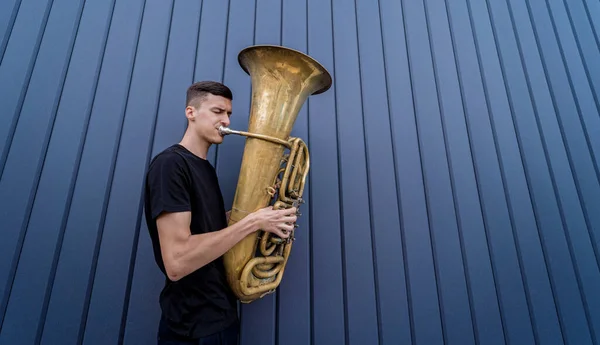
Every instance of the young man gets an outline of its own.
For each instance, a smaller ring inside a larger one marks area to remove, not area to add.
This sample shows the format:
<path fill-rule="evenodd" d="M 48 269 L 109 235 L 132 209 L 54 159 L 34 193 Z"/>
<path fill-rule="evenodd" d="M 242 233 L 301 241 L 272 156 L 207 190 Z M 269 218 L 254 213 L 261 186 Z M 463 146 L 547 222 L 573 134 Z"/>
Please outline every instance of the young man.
<path fill-rule="evenodd" d="M 239 329 L 236 298 L 228 286 L 222 260 L 222 255 L 249 234 L 260 229 L 271 232 L 282 238 L 288 237 L 296 221 L 296 209 L 274 210 L 268 207 L 250 214 L 229 228 L 224 204 L 215 170 L 206 158 L 210 145 L 222 143 L 223 139 L 218 130 L 219 126 L 229 126 L 232 106 L 232 93 L 225 85 L 214 82 L 198 82 L 188 88 L 185 112 L 188 122 L 188 126 L 182 140 L 158 154 L 152 161 L 147 172 L 145 191 L 145 214 L 157 264 L 165 276 L 165 285 L 160 295 L 159 301 L 162 312 L 158 334 L 158 344 L 237 344 Z"/>

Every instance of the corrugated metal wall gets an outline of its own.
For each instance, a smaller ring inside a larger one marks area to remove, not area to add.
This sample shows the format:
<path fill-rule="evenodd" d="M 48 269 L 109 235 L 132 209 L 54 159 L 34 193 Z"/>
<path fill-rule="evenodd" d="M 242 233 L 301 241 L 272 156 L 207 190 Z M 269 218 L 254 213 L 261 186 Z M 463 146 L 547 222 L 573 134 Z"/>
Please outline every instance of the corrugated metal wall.
<path fill-rule="evenodd" d="M 328 93 L 312 97 L 300 113 L 293 135 L 305 138 L 311 151 L 311 172 L 305 208 L 285 279 L 277 293 L 242 308 L 242 344 L 600 344 L 600 171 L 600 43 L 600 3 L 596 0 L 228 0 L 1 0 L 0 5 L 0 344 L 153 344 L 159 313 L 157 299 L 163 281 L 154 263 L 140 202 L 144 170 L 151 156 L 180 139 L 185 123 L 183 108 L 186 87 L 195 80 L 222 80 L 235 91 L 233 128 L 246 129 L 251 81 L 237 64 L 237 52 L 251 44 L 280 44 L 309 53 L 329 69 L 335 81 Z M 210 150 L 228 206 L 232 203 L 244 138 L 228 137 L 222 146 Z"/>

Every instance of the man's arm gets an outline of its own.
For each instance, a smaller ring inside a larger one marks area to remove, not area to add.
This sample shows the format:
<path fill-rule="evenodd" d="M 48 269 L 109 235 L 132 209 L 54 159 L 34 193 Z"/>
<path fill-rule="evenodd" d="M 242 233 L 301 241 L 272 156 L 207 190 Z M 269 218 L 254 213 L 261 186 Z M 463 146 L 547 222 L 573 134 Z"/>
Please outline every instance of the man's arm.
<path fill-rule="evenodd" d="M 207 233 L 191 235 L 190 228 L 191 212 L 164 213 L 157 218 L 157 224 L 162 257 L 169 280 L 176 281 L 218 258 L 249 234 L 259 229 L 270 231 L 283 238 L 287 238 L 296 220 L 295 209 L 281 210 L 273 210 L 269 208 L 265 208 L 249 215 L 233 225 L 218 231 Z M 286 234 L 280 230 L 287 230 Z"/>

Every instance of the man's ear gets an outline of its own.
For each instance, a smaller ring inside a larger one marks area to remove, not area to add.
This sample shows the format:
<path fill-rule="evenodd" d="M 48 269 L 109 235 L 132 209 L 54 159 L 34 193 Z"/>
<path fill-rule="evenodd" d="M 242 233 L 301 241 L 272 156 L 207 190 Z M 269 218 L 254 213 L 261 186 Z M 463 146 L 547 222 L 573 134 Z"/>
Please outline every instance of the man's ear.
<path fill-rule="evenodd" d="M 194 110 L 196 109 L 191 106 L 187 106 L 185 109 L 185 114 L 187 119 L 191 121 L 195 120 L 194 119 Z"/>

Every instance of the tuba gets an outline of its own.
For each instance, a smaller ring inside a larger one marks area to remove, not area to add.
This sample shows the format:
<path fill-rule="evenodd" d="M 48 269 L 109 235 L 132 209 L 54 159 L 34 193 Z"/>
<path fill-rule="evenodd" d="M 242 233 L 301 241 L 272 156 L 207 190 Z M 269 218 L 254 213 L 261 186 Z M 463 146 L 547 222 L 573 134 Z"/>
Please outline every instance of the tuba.
<path fill-rule="evenodd" d="M 248 127 L 248 132 L 220 127 L 221 135 L 237 134 L 246 138 L 238 181 L 229 221 L 230 226 L 256 210 L 272 205 L 274 209 L 297 207 L 304 202 L 302 196 L 309 167 L 309 154 L 306 144 L 299 138 L 291 138 L 290 134 L 299 112 L 308 96 L 324 92 L 330 88 L 332 80 L 327 70 L 312 58 L 298 51 L 280 46 L 261 45 L 244 48 L 238 55 L 239 66 L 251 77 L 252 93 Z M 265 231 L 258 230 L 240 241 L 223 256 L 228 283 L 241 303 L 249 303 L 275 291 L 281 282 L 292 247 L 293 233 L 285 240 Z"/>

